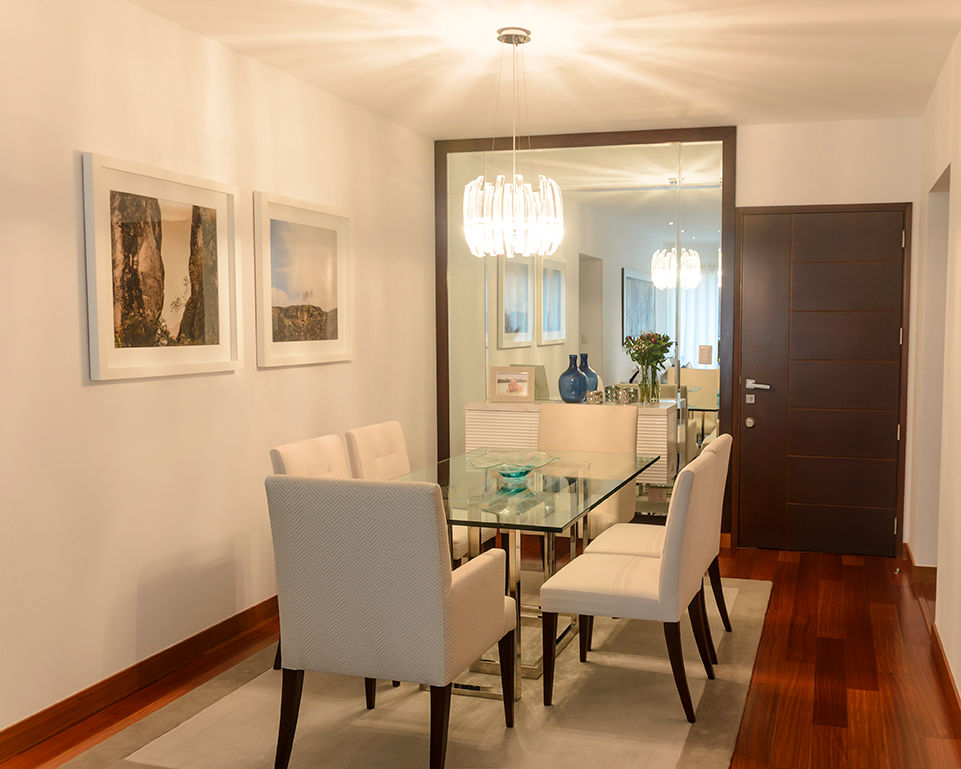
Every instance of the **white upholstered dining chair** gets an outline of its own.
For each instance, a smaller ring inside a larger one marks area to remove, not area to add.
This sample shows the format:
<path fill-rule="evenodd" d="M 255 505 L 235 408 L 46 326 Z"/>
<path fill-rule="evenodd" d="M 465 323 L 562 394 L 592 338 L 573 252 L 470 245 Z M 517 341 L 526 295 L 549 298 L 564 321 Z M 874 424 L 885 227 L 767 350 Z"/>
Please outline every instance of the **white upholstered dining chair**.
<path fill-rule="evenodd" d="M 360 479 L 377 480 L 391 480 L 405 474 L 410 473 L 411 469 L 404 432 L 399 422 L 389 421 L 352 429 L 345 434 L 353 477 Z M 468 554 L 468 530 L 466 526 L 452 526 L 451 531 L 451 554 L 454 561 L 458 562 Z M 496 529 L 482 528 L 480 540 L 484 541 L 496 535 Z"/>
<path fill-rule="evenodd" d="M 723 434 L 702 450 L 702 455 L 709 454 L 717 459 L 712 473 L 707 504 L 710 511 L 708 529 L 712 538 L 713 546 L 705 556 L 704 570 L 709 576 L 713 592 L 725 630 L 730 633 L 732 629 L 723 592 L 718 561 L 724 497 L 732 444 L 731 434 Z M 610 528 L 589 544 L 585 553 L 608 553 L 660 558 L 665 543 L 666 527 L 646 524 L 619 524 Z M 717 663 L 716 651 L 710 637 L 709 626 L 706 631 L 710 643 L 709 648 L 713 663 Z"/>
<path fill-rule="evenodd" d="M 580 635 L 580 660 L 585 662 L 590 646 L 594 615 L 625 619 L 658 621 L 662 623 L 675 682 L 687 720 L 694 724 L 695 716 L 686 677 L 680 639 L 680 620 L 686 608 L 690 617 L 698 650 L 708 678 L 715 678 L 705 632 L 706 618 L 703 597 L 704 558 L 713 546 L 713 537 L 708 528 L 711 516 L 709 501 L 712 477 L 717 459 L 713 454 L 703 454 L 681 471 L 676 481 L 665 528 L 664 546 L 659 558 L 587 552 L 564 567 L 542 585 L 540 593 L 543 629 L 544 675 L 544 705 L 552 702 L 558 613 L 577 615 Z"/>
<path fill-rule="evenodd" d="M 538 432 L 538 448 L 545 451 L 576 451 L 635 454 L 637 442 L 637 406 L 629 406 L 547 403 L 541 405 Z M 629 521 L 633 518 L 637 487 L 632 481 L 588 513 L 588 530 L 591 538 L 616 523 Z"/>
<path fill-rule="evenodd" d="M 341 436 L 330 434 L 288 443 L 270 449 L 269 454 L 274 474 L 315 477 L 350 478 L 347 462 L 347 457 Z M 279 638 L 273 666 L 278 671 L 281 666 L 281 642 Z"/>
<path fill-rule="evenodd" d="M 272 448 L 269 453 L 274 474 L 321 477 L 350 478 L 350 474 L 347 463 L 347 456 L 340 436 L 331 434 L 289 443 Z"/>
<path fill-rule="evenodd" d="M 393 679 L 419 683 L 431 687 L 430 768 L 444 767 L 452 680 L 496 641 L 499 646 L 506 725 L 513 726 L 515 603 L 505 595 L 505 553 L 496 548 L 451 571 L 446 519 L 440 489 L 436 484 L 311 478 L 276 475 L 267 477 L 266 487 L 277 575 L 280 624 L 284 640 L 282 700 L 275 769 L 286 769 L 292 751 L 305 670 L 364 677 L 368 708 L 374 708 L 376 679 Z"/>

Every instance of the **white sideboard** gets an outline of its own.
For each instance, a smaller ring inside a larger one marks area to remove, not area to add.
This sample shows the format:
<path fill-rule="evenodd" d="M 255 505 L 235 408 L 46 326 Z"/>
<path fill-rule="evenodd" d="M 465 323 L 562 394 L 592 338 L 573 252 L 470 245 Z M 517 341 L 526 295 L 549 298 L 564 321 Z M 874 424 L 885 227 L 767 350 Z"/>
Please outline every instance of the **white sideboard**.
<path fill-rule="evenodd" d="M 540 406 L 540 402 L 516 403 L 471 402 L 465 405 L 465 447 L 467 452 L 480 448 L 511 448 L 524 449 L 537 447 Z M 677 473 L 677 408 L 674 402 L 663 402 L 657 405 L 638 405 L 637 454 L 660 455 L 658 462 L 638 477 L 639 483 L 670 484 Z M 605 406 L 589 406 L 582 404 L 570 404 L 571 408 L 602 408 Z"/>

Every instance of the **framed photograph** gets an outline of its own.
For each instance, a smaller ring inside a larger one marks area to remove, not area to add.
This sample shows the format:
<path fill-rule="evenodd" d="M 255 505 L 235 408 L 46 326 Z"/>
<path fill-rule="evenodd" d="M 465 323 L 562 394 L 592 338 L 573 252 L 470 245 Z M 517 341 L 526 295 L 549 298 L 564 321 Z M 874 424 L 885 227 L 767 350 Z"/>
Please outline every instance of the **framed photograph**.
<path fill-rule="evenodd" d="M 537 298 L 538 313 L 538 345 L 543 346 L 563 343 L 566 339 L 566 264 L 563 260 L 541 257 L 538 262 Z"/>
<path fill-rule="evenodd" d="M 510 348 L 527 347 L 532 345 L 534 333 L 534 260 L 527 257 L 516 256 L 509 259 L 500 255 L 498 262 L 498 347 L 502 349 Z"/>
<path fill-rule="evenodd" d="M 238 367 L 238 265 L 235 235 L 236 188 L 215 182 L 184 176 L 98 155 L 83 154 L 84 209 L 90 361 L 90 377 L 95 380 L 135 378 L 232 370 Z"/>
<path fill-rule="evenodd" d="M 490 402 L 530 402 L 534 400 L 535 384 L 535 370 L 533 366 L 504 366 L 500 367 L 491 367 L 489 397 Z"/>
<path fill-rule="evenodd" d="M 622 268 L 622 340 L 628 336 L 636 336 L 640 333 L 655 330 L 655 293 L 653 283 L 640 273 L 627 268 Z"/>
<path fill-rule="evenodd" d="M 262 367 L 311 364 L 350 360 L 351 356 L 351 317 L 349 219 L 344 215 L 303 202 L 257 192 L 254 194 L 257 313 L 258 364 Z"/>

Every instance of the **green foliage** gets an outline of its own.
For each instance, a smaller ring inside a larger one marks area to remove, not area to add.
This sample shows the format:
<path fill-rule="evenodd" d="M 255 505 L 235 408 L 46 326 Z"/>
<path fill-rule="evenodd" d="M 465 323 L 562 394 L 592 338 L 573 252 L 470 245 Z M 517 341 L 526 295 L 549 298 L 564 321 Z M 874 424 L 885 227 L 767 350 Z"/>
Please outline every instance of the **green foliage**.
<path fill-rule="evenodd" d="M 651 331 L 634 337 L 629 336 L 625 338 L 623 345 L 629 357 L 642 368 L 657 369 L 664 363 L 671 350 L 673 343 L 669 335 Z"/>

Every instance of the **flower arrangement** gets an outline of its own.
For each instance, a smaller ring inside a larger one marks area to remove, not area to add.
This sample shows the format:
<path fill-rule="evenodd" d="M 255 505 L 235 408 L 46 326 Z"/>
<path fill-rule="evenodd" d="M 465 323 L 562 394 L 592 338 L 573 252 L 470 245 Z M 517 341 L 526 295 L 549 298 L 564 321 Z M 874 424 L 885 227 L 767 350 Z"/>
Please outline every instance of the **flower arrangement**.
<path fill-rule="evenodd" d="M 634 337 L 629 336 L 624 339 L 623 345 L 628 355 L 638 366 L 640 374 L 639 382 L 640 386 L 640 401 L 655 403 L 659 398 L 659 370 L 666 360 L 671 350 L 673 343 L 669 335 L 651 331 Z"/>

